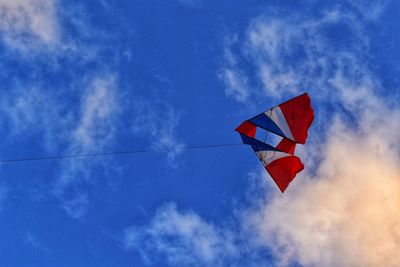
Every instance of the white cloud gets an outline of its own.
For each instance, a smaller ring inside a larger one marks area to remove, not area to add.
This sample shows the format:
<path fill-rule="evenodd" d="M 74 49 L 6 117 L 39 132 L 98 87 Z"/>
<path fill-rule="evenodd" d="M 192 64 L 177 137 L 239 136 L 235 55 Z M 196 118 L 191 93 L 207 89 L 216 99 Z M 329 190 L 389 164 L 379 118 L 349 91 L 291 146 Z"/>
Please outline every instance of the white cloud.
<path fill-rule="evenodd" d="M 8 119 L 11 125 L 10 129 L 12 134 L 15 134 L 23 131 L 29 128 L 36 122 L 36 118 L 37 114 L 41 114 L 40 110 L 42 107 L 41 103 L 46 102 L 46 97 L 40 89 L 34 88 L 24 89 L 20 87 L 16 87 L 13 91 L 5 93 L 3 91 L 1 101 L 2 103 L 1 108 L 4 115 L 8 115 Z"/>
<path fill-rule="evenodd" d="M 30 137 L 40 138 L 44 150 L 34 153 L 46 155 L 74 154 L 109 151 L 117 149 L 112 145 L 116 142 L 117 129 L 126 133 L 133 133 L 138 138 L 144 138 L 148 140 L 152 148 L 174 148 L 182 146 L 175 136 L 180 116 L 171 106 L 165 103 L 157 105 L 146 102 L 138 102 L 133 105 L 126 105 L 130 100 L 121 98 L 125 91 L 119 87 L 117 75 L 109 73 L 101 72 L 96 74 L 83 77 L 68 88 L 63 88 L 59 91 L 50 91 L 43 88 L 43 84 L 31 85 L 12 84 L 11 89 L 1 92 L 0 109 L 2 116 L 0 121 L 4 131 L 4 142 L 10 145 L 26 137 L 26 133 L 30 132 Z M 111 188 L 115 185 L 115 180 L 120 171 L 112 158 L 101 158 L 91 157 L 60 160 L 56 162 L 57 168 L 51 188 L 37 185 L 36 190 L 36 195 L 54 196 L 60 200 L 62 209 L 71 217 L 82 219 L 90 211 L 93 189 L 97 184 L 105 184 Z M 173 167 L 177 165 L 176 158 L 182 151 L 177 150 L 166 153 L 168 163 Z M 122 114 L 126 115 L 134 120 L 126 123 L 126 128 L 120 124 Z"/>
<path fill-rule="evenodd" d="M 379 19 L 383 12 L 387 7 L 387 6 L 390 1 L 391 0 L 380 0 L 370 1 L 366 2 L 361 0 L 348 0 L 349 3 L 354 7 L 362 14 L 365 19 L 374 21 L 375 20 Z"/>
<path fill-rule="evenodd" d="M 225 38 L 224 58 L 225 62 L 225 66 L 221 68 L 218 74 L 218 78 L 224 82 L 225 86 L 225 95 L 228 97 L 233 97 L 236 101 L 240 102 L 244 102 L 248 100 L 249 95 L 251 94 L 250 89 L 248 86 L 248 81 L 246 75 L 242 72 L 238 66 L 237 58 L 235 56 L 232 51 L 232 47 L 239 41 L 237 35 L 233 35 L 233 36 L 229 38 Z"/>
<path fill-rule="evenodd" d="M 74 62 L 82 66 L 89 63 L 108 60 L 107 67 L 129 57 L 129 50 L 122 44 L 115 46 L 121 36 L 116 31 L 112 36 L 89 22 L 91 10 L 81 3 L 52 0 L 0 0 L 0 41 L 4 42 L 6 59 L 10 58 L 22 61 L 27 60 L 31 61 L 28 67 L 35 70 L 40 62 L 53 71 L 63 71 L 67 64 Z M 125 24 L 120 19 L 118 27 L 125 37 L 131 34 L 130 30 L 123 28 Z"/>
<path fill-rule="evenodd" d="M 125 233 L 125 247 L 128 249 L 134 249 L 139 251 L 144 259 L 150 264 L 154 259 L 149 258 L 154 254 L 148 254 L 154 251 L 164 255 L 171 266 L 225 266 L 225 259 L 236 257 L 238 252 L 235 245 L 235 237 L 232 233 L 227 232 L 204 220 L 192 212 L 182 212 L 178 211 L 175 204 L 167 204 L 158 210 L 154 218 L 148 226 L 128 228 Z"/>
<path fill-rule="evenodd" d="M 225 82 L 225 84 L 226 88 L 225 93 L 227 97 L 232 97 L 239 102 L 243 102 L 246 101 L 249 95 L 249 90 L 247 85 L 247 81 L 246 77 L 242 75 L 242 74 L 239 70 L 232 68 L 225 68 L 221 70 L 219 74 L 219 78 Z"/>
<path fill-rule="evenodd" d="M 289 55 L 292 53 L 292 47 L 297 41 L 302 30 L 295 27 L 288 27 L 287 23 L 276 19 L 269 20 L 260 18 L 260 20 L 253 21 L 253 23 L 250 27 L 248 33 L 248 51 L 254 58 L 258 65 L 259 76 L 267 92 L 277 96 L 288 91 L 295 91 L 296 80 L 299 80 L 296 70 L 292 69 L 283 58 L 284 54 Z"/>
<path fill-rule="evenodd" d="M 83 88 L 74 88 L 75 93 L 81 94 L 77 104 L 80 109 L 65 108 L 71 105 L 71 98 L 66 99 L 65 91 L 54 92 L 44 89 L 40 84 L 31 87 L 18 84 L 12 85 L 10 90 L 1 92 L 0 108 L 3 128 L 5 132 L 4 141 L 12 144 L 28 132 L 33 136 L 39 136 L 44 146 L 42 152 L 35 152 L 39 154 L 75 154 L 93 152 L 102 152 L 114 142 L 114 137 L 118 123 L 118 116 L 121 110 L 117 79 L 115 75 L 102 73 L 81 79 L 73 85 Z M 59 172 L 56 176 L 52 190 L 61 201 L 62 208 L 73 218 L 82 218 L 88 211 L 90 198 L 87 191 L 89 186 L 96 178 L 93 177 L 95 168 L 97 173 L 106 173 L 111 179 L 115 176 L 117 171 L 109 159 L 104 159 L 100 162 L 97 158 L 86 159 L 81 157 L 76 159 L 68 159 L 58 162 Z M 49 190 L 49 188 L 40 188 L 40 191 Z"/>
<path fill-rule="evenodd" d="M 134 104 L 135 113 L 134 111 L 132 126 L 133 133 L 142 136 L 147 136 L 150 141 L 150 144 L 153 149 L 176 148 L 184 147 L 182 143 L 177 140 L 176 133 L 180 117 L 180 115 L 172 106 L 165 102 L 152 103 L 140 101 L 136 101 Z M 167 153 L 167 160 L 171 167 L 176 167 L 177 163 L 176 159 L 181 154 L 182 150 L 172 150 Z"/>
<path fill-rule="evenodd" d="M 82 219 L 88 213 L 89 209 L 90 203 L 86 194 L 80 190 L 73 189 L 71 190 L 76 191 L 71 195 L 65 195 L 65 193 L 60 197 L 62 201 L 62 207 L 66 213 L 72 218 L 77 219 Z M 89 164 L 83 164 L 73 170 L 75 176 L 74 179 L 82 179 L 82 177 L 79 177 L 83 171 L 83 167 L 89 167 Z M 80 166 L 81 170 L 75 170 L 79 168 Z M 65 187 L 62 189 L 67 190 L 67 188 Z"/>
<path fill-rule="evenodd" d="M 73 129 L 67 139 L 68 143 L 65 153 L 70 154 L 92 153 L 116 150 L 112 145 L 115 141 L 117 129 L 123 132 L 131 133 L 138 138 L 144 138 L 153 149 L 178 148 L 183 145 L 176 139 L 176 132 L 180 116 L 170 105 L 164 102 L 152 103 L 141 101 L 136 101 L 132 104 L 128 98 L 122 98 L 123 90 L 119 88 L 116 75 L 102 75 L 92 76 L 88 85 L 81 96 L 80 103 L 80 111 L 69 124 L 69 128 Z M 63 160 L 60 165 L 60 172 L 54 187 L 55 194 L 62 202 L 62 207 L 71 217 L 81 219 L 90 211 L 91 188 L 95 184 L 103 182 L 111 185 L 120 171 L 111 158 L 97 158 L 89 157 Z M 181 153 L 180 149 L 166 152 L 167 162 L 172 168 L 177 166 L 177 156 Z M 127 116 L 133 120 L 125 123 L 129 128 L 120 125 L 121 113 Z M 98 175 L 104 176 L 105 181 L 99 181 Z"/>
<path fill-rule="evenodd" d="M 54 93 L 48 92 L 39 85 L 35 86 L 27 86 L 25 87 L 20 84 L 15 84 L 7 91 L 1 91 L 1 104 L 0 111 L 2 115 L 1 120 L 3 127 L 8 132 L 4 139 L 8 142 L 25 134 L 28 129 L 31 133 L 40 134 L 47 150 L 53 150 L 55 146 L 55 141 L 58 139 L 62 140 L 65 136 L 63 132 L 71 117 L 65 111 L 63 104 L 59 100 L 59 96 Z"/>
<path fill-rule="evenodd" d="M 117 129 L 133 133 L 138 138 L 145 138 L 153 149 L 178 148 L 183 145 L 176 139 L 176 129 L 178 125 L 180 116 L 170 105 L 164 102 L 152 103 L 141 101 L 136 101 L 132 104 L 129 99 L 123 98 L 124 91 L 119 88 L 117 75 L 107 74 L 101 74 L 92 76 L 80 99 L 80 111 L 69 124 L 70 134 L 67 139 L 68 143 L 65 153 L 69 154 L 96 153 L 116 149 L 111 145 L 115 143 Z M 118 168 L 111 158 L 79 158 L 63 160 L 60 166 L 60 173 L 55 184 L 54 192 L 61 201 L 63 209 L 73 218 L 83 218 L 89 211 L 91 195 L 90 187 L 101 182 L 96 176 L 101 175 L 105 177 L 103 182 L 112 184 L 119 172 Z M 174 168 L 177 164 L 176 157 L 180 154 L 181 150 L 173 150 L 166 153 L 168 165 Z M 121 114 L 128 116 L 132 121 L 126 122 L 129 127 L 120 126 Z"/>
<path fill-rule="evenodd" d="M 67 96 L 63 93 L 54 93 L 46 89 L 41 85 L 34 86 L 30 84 L 23 86 L 19 84 L 12 85 L 10 90 L 1 92 L 0 109 L 3 115 L 2 122 L 7 129 L 7 137 L 11 138 L 25 134 L 27 130 L 43 134 L 43 141 L 47 144 L 46 148 L 51 149 L 56 142 L 59 145 L 69 145 L 69 152 L 84 151 L 95 149 L 101 149 L 113 138 L 117 125 L 115 124 L 117 115 L 120 111 L 119 100 L 117 94 L 117 82 L 116 78 L 112 73 L 90 77 L 91 80 L 85 89 L 80 100 L 80 112 L 76 112 L 75 110 L 67 109 L 67 105 L 70 104 L 71 98 L 63 99 Z M 84 87 L 86 82 L 80 81 L 74 86 Z M 65 129 L 70 127 L 75 129 L 71 132 Z M 80 88 L 76 92 L 81 93 Z"/>
<path fill-rule="evenodd" d="M 90 84 L 83 95 L 81 101 L 81 113 L 79 121 L 72 135 L 73 144 L 82 150 L 101 149 L 112 139 L 115 133 L 115 118 L 120 108 L 118 99 L 117 98 L 116 78 L 112 75 L 108 76 L 94 77 Z"/>
<path fill-rule="evenodd" d="M 220 76 L 225 83 L 227 95 L 234 98 L 240 102 L 253 101 L 254 97 L 261 98 L 281 98 L 287 95 L 293 95 L 304 90 L 310 91 L 323 97 L 334 95 L 338 89 L 330 81 L 331 77 L 338 73 L 345 75 L 352 79 L 361 80 L 368 74 L 364 69 L 360 69 L 360 56 L 368 50 L 368 39 L 364 34 L 363 25 L 352 12 L 343 10 L 338 7 L 327 11 L 319 17 L 312 18 L 295 14 L 288 16 L 282 16 L 267 14 L 259 16 L 251 21 L 243 39 L 235 37 L 236 42 L 225 42 L 225 53 L 224 57 L 225 63 L 221 70 L 230 69 L 229 75 Z M 333 30 L 340 32 L 341 36 L 333 38 L 330 34 Z M 249 75 L 248 69 L 255 69 L 256 75 Z M 240 81 L 246 81 L 239 86 L 236 77 L 240 77 Z M 349 67 L 349 64 L 355 64 L 355 69 Z M 243 64 L 248 64 L 251 68 L 245 68 Z"/>
<path fill-rule="evenodd" d="M 114 142 L 115 133 L 118 122 L 118 114 L 121 110 L 120 100 L 118 96 L 117 79 L 114 75 L 96 75 L 90 78 L 90 81 L 80 99 L 80 112 L 74 121 L 76 125 L 69 125 L 75 130 L 72 130 L 68 139 L 69 143 L 66 152 L 68 154 L 75 154 L 95 152 L 102 152 Z M 100 161 L 96 158 L 76 158 L 62 161 L 59 176 L 56 182 L 54 191 L 56 195 L 62 202 L 62 206 L 67 213 L 74 218 L 82 218 L 88 211 L 90 203 L 88 193 L 85 188 L 93 182 L 93 169 L 107 173 L 111 176 L 114 175 L 112 166 L 112 162 L 105 160 Z"/>
<path fill-rule="evenodd" d="M 60 31 L 59 22 L 57 16 L 57 2 L 54 0 L 0 0 L 0 32 L 6 44 L 12 47 L 24 48 L 24 47 L 33 45 L 31 43 L 37 43 L 47 45 L 51 45 L 58 42 L 60 35 Z"/>

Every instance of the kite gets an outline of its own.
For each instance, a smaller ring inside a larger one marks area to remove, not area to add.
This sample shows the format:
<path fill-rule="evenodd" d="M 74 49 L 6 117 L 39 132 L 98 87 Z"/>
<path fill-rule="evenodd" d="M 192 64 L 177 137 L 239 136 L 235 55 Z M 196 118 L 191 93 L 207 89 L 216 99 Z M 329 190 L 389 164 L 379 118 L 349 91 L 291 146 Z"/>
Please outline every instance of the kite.
<path fill-rule="evenodd" d="M 294 155 L 296 144 L 305 144 L 307 137 L 307 130 L 311 125 L 314 118 L 314 113 L 311 105 L 311 101 L 307 93 L 305 93 L 276 106 L 258 115 L 243 122 L 240 126 L 235 129 L 241 136 L 243 143 L 251 146 L 255 152 L 260 161 L 277 185 L 282 193 L 285 191 L 291 181 L 295 178 L 296 174 L 303 170 L 304 166 L 299 157 Z M 258 136 L 256 131 L 265 132 L 265 134 L 271 133 L 279 137 L 280 141 L 276 146 L 266 143 L 266 137 L 264 142 Z"/>

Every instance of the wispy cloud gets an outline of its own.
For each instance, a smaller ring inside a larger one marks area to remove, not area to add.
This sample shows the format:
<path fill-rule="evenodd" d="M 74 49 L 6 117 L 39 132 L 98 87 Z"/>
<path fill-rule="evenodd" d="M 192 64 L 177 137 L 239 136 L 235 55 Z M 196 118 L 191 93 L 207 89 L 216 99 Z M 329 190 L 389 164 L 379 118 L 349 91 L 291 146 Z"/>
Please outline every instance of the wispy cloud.
<path fill-rule="evenodd" d="M 240 71 L 233 68 L 225 68 L 220 71 L 219 75 L 220 79 L 224 80 L 227 89 L 225 91 L 227 97 L 234 97 L 237 101 L 241 102 L 245 102 L 247 99 L 249 95 L 249 91 L 246 77 L 242 76 L 241 72 Z"/>
<path fill-rule="evenodd" d="M 116 77 L 112 75 L 106 76 L 102 76 L 93 77 L 81 98 L 81 115 L 78 124 L 72 134 L 73 144 L 85 150 L 96 148 L 100 149 L 103 148 L 108 141 L 114 137 L 116 125 L 115 119 L 121 107 L 117 95 L 118 90 L 117 86 Z"/>
<path fill-rule="evenodd" d="M 111 75 L 109 76 L 98 76 L 92 77 L 84 92 L 81 97 L 80 102 L 81 109 L 75 121 L 76 125 L 72 126 L 73 129 L 69 137 L 69 142 L 67 152 L 71 154 L 78 153 L 101 152 L 110 147 L 114 143 L 115 131 L 118 124 L 118 114 L 121 108 L 120 102 L 118 99 L 118 88 L 116 76 Z M 113 165 L 109 162 L 102 161 L 100 162 L 96 159 L 85 159 L 79 158 L 65 161 L 61 163 L 60 176 L 56 183 L 55 190 L 56 195 L 63 201 L 63 207 L 68 214 L 75 218 L 81 218 L 87 213 L 89 204 L 88 193 L 84 188 L 92 183 L 93 168 L 103 170 L 107 169 L 104 164 L 108 164 Z"/>
<path fill-rule="evenodd" d="M 221 76 L 226 85 L 226 91 L 237 100 L 243 102 L 243 100 L 254 101 L 255 98 L 280 98 L 288 94 L 294 94 L 305 89 L 314 92 L 322 97 L 335 96 L 338 89 L 330 82 L 335 73 L 340 73 L 353 79 L 362 80 L 368 75 L 367 70 L 358 68 L 363 55 L 368 49 L 368 41 L 363 33 L 362 24 L 353 13 L 338 6 L 325 12 L 319 17 L 307 17 L 296 13 L 289 16 L 280 16 L 274 13 L 262 15 L 252 20 L 243 38 L 224 46 L 230 57 L 225 56 L 225 65 L 223 69 L 230 69 L 230 75 Z M 234 63 L 240 60 L 256 71 L 256 76 L 251 76 L 245 68 L 240 68 Z M 329 33 L 333 31 L 341 31 L 340 42 L 331 37 Z M 240 77 L 244 84 L 232 82 L 232 77 Z"/>
<path fill-rule="evenodd" d="M 28 231 L 26 234 L 24 242 L 25 244 L 30 246 L 36 249 L 40 250 L 44 252 L 48 252 L 50 251 L 48 247 L 47 247 L 41 242 L 39 240 L 32 232 Z"/>
<path fill-rule="evenodd" d="M 183 146 L 182 142 L 179 141 L 177 137 L 177 129 L 180 118 L 179 112 L 166 102 L 163 101 L 153 102 L 135 101 L 134 106 L 134 112 L 132 124 L 132 130 L 134 134 L 141 136 L 147 136 L 151 146 L 153 149 L 174 148 L 178 148 Z M 167 160 L 171 167 L 177 167 L 177 156 L 183 151 L 179 150 L 175 150 L 167 152 Z"/>
<path fill-rule="evenodd" d="M 202 3 L 202 0 L 174 0 L 177 2 L 187 7 L 194 8 L 196 8 L 201 7 Z"/>
<path fill-rule="evenodd" d="M 68 65 L 72 67 L 85 66 L 87 71 L 93 71 L 93 69 L 111 68 L 119 61 L 129 59 L 131 51 L 123 44 L 115 41 L 123 34 L 127 37 L 131 34 L 130 30 L 124 28 L 123 19 L 108 18 L 119 25 L 112 36 L 89 21 L 90 13 L 84 3 L 72 2 L 65 2 L 54 0 L 0 0 L 0 44 L 4 44 L 5 60 L 9 59 L 30 62 L 23 68 L 28 68 L 30 73 L 36 71 L 36 79 L 41 78 L 42 71 L 39 66 L 46 65 L 48 70 L 55 72 L 63 70 Z M 78 76 L 74 79 L 79 79 L 80 75 L 72 72 L 67 75 Z"/>
<path fill-rule="evenodd" d="M 241 102 L 245 102 L 248 98 L 250 94 L 250 90 L 248 86 L 248 80 L 245 74 L 240 70 L 239 65 L 237 58 L 233 53 L 232 48 L 238 41 L 237 35 L 233 35 L 233 36 L 225 38 L 224 59 L 225 64 L 218 73 L 218 77 L 225 83 L 225 93 L 227 97 L 233 97 L 236 101 Z"/>
<path fill-rule="evenodd" d="M 117 130 L 131 134 L 136 138 L 144 138 L 151 148 L 157 149 L 170 148 L 178 148 L 182 146 L 177 137 L 177 128 L 180 117 L 179 113 L 170 105 L 163 101 L 153 102 L 128 99 L 122 96 L 131 95 L 123 90 L 119 85 L 118 76 L 110 74 L 95 75 L 88 78 L 89 81 L 80 99 L 80 112 L 74 115 L 69 124 L 70 133 L 67 137 L 68 143 L 65 151 L 69 154 L 75 154 L 106 151 L 115 149 Z M 117 176 L 119 172 L 118 166 L 112 159 L 84 158 L 64 160 L 60 166 L 60 172 L 55 185 L 54 191 L 56 195 L 62 202 L 62 207 L 71 217 L 82 219 L 90 210 L 92 186 L 101 182 L 98 177 L 107 177 L 103 182 L 107 184 Z M 176 149 L 166 153 L 168 166 L 177 167 L 177 158 L 181 151 Z M 122 114 L 132 119 L 125 123 L 128 127 L 121 125 Z"/>
<path fill-rule="evenodd" d="M 177 209 L 175 204 L 171 203 L 160 208 L 149 225 L 138 227 L 132 227 L 126 230 L 125 235 L 125 248 L 138 250 L 145 261 L 149 264 L 154 264 L 157 260 L 152 258 L 154 251 L 164 255 L 171 266 L 224 266 L 225 260 L 236 257 L 238 252 L 234 243 L 236 238 L 231 232 L 227 232 L 211 223 L 205 221 L 195 213 L 191 212 L 181 212 Z"/>
<path fill-rule="evenodd" d="M 3 205 L 4 201 L 6 201 L 9 191 L 9 189 L 4 183 L 0 183 L 0 211 Z"/>
<path fill-rule="evenodd" d="M 359 14 L 361 14 L 365 20 L 375 21 L 375 20 L 379 19 L 382 14 L 387 7 L 387 5 L 392 1 L 388 0 L 378 0 L 365 2 L 361 0 L 347 0 L 350 4 L 351 5 L 358 10 Z"/>
<path fill-rule="evenodd" d="M 40 83 L 34 85 L 32 84 L 25 86 L 19 83 L 12 85 L 9 90 L 5 90 L 0 93 L 1 97 L 0 103 L 1 103 L 0 111 L 2 115 L 0 121 L 2 123 L 3 131 L 7 134 L 3 136 L 5 144 L 23 136 L 28 130 L 32 134 L 38 134 L 42 139 L 42 141 L 48 151 L 52 151 L 58 144 L 61 148 L 65 142 L 57 142 L 65 137 L 64 129 L 69 123 L 70 117 L 62 101 L 60 101 L 61 96 L 56 93 L 50 92 L 42 88 Z"/>
<path fill-rule="evenodd" d="M 34 44 L 39 45 L 51 45 L 57 43 L 61 34 L 57 13 L 57 2 L 52 0 L 0 0 L 0 31 L 3 41 L 9 46 L 14 48 L 23 49 Z"/>

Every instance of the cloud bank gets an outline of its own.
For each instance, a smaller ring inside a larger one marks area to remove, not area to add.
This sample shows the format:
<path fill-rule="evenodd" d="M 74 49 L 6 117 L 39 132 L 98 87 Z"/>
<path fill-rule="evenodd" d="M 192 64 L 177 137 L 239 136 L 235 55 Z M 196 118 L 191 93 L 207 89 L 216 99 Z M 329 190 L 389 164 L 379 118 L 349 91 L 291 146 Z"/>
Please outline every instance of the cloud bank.
<path fill-rule="evenodd" d="M 397 142 L 400 123 L 397 119 L 400 114 L 400 110 L 377 112 L 376 117 L 361 118 L 360 128 L 356 130 L 351 129 L 338 118 L 329 130 L 330 132 L 323 149 L 322 159 L 315 175 L 302 177 L 296 184 L 296 188 L 283 197 L 278 196 L 266 202 L 259 203 L 261 207 L 258 211 L 249 212 L 244 220 L 252 226 L 258 237 L 259 244 L 273 250 L 281 267 L 296 261 L 305 266 L 399 266 L 400 260 L 396 255 L 400 248 L 400 215 L 398 211 L 400 206 L 400 147 Z"/>

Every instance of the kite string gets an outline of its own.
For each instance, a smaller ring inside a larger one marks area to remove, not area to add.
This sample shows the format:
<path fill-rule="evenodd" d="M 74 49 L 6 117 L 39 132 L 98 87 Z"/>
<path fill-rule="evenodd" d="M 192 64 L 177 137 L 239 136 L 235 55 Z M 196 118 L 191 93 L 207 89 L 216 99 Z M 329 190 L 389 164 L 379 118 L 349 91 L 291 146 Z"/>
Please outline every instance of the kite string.
<path fill-rule="evenodd" d="M 192 146 L 169 147 L 149 149 L 135 150 L 120 151 L 108 152 L 90 153 L 74 154 L 56 155 L 27 157 L 23 158 L 7 159 L 0 160 L 0 164 L 17 162 L 34 161 L 47 160 L 64 159 L 71 158 L 94 157 L 106 156 L 119 155 L 125 155 L 142 153 L 161 152 L 177 151 L 184 150 L 203 149 L 223 147 L 228 147 L 244 145 L 241 143 L 232 143 L 230 144 L 215 144 Z"/>

